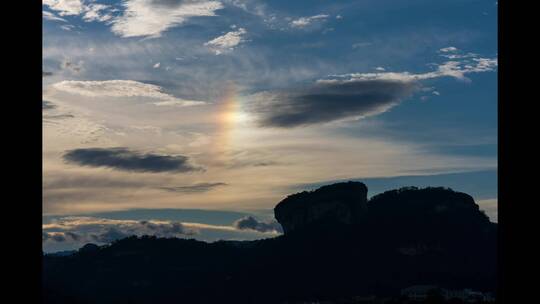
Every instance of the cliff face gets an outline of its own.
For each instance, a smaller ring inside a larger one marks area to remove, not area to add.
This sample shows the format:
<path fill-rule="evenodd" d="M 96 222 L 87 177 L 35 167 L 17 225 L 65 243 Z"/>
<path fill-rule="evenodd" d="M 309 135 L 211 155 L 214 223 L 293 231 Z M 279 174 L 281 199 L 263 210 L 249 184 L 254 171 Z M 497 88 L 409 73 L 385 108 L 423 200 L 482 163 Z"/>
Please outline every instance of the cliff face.
<path fill-rule="evenodd" d="M 296 230 L 300 230 L 320 221 L 330 221 L 345 224 L 352 224 L 358 221 L 367 208 L 367 188 L 364 183 L 356 182 L 345 182 L 322 187 L 314 191 L 308 192 L 306 191 L 288 196 L 283 200 L 277 204 L 274 210 L 276 220 L 281 224 L 285 233 L 289 233 Z"/>
<path fill-rule="evenodd" d="M 420 189 L 412 187 L 388 191 L 372 197 L 368 203 L 368 223 L 381 230 L 392 227 L 387 233 L 394 235 L 406 234 L 418 236 L 432 235 L 434 239 L 444 234 L 448 236 L 453 235 L 466 235 L 476 231 L 483 231 L 492 227 L 488 217 L 483 213 L 470 195 L 453 191 L 447 188 L 435 187 Z"/>
<path fill-rule="evenodd" d="M 325 186 L 310 192 L 306 191 L 290 195 L 276 205 L 274 209 L 275 217 L 282 227 L 285 234 L 301 230 L 308 232 L 323 222 L 333 224 L 362 224 L 362 227 L 374 230 L 388 238 L 398 238 L 410 236 L 429 236 L 434 239 L 442 235 L 465 235 L 473 231 L 481 231 L 493 229 L 488 217 L 481 211 L 470 195 L 439 187 L 431 187 L 420 189 L 413 187 L 409 187 L 388 191 L 375 196 L 367 201 L 367 188 L 362 182 L 347 182 Z"/>

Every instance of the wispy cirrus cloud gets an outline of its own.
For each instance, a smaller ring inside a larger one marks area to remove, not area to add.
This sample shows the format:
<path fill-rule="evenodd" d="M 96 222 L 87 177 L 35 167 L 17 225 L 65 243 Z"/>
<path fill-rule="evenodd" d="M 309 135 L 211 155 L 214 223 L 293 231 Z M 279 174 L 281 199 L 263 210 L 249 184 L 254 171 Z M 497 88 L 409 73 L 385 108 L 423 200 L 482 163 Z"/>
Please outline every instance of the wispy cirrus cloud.
<path fill-rule="evenodd" d="M 469 53 L 464 55 L 460 54 L 456 54 L 450 59 L 456 59 L 437 64 L 435 71 L 421 73 L 399 72 L 358 73 L 354 73 L 339 75 L 330 75 L 335 80 L 321 80 L 321 82 L 329 82 L 340 79 L 349 79 L 350 81 L 361 80 L 386 80 L 409 81 L 418 81 L 446 77 L 452 77 L 461 80 L 470 80 L 464 75 L 468 74 L 495 71 L 498 65 L 497 58 L 486 58 L 473 53 Z M 453 50 L 453 47 L 443 48 L 452 50 L 443 53 L 451 52 L 455 53 L 457 49 Z M 449 58 L 444 53 L 442 57 Z"/>
<path fill-rule="evenodd" d="M 191 193 L 200 193 L 207 192 L 219 187 L 225 186 L 229 185 L 228 184 L 220 182 L 216 182 L 214 183 L 197 183 L 192 185 L 184 186 L 178 186 L 160 187 L 159 189 L 165 190 L 170 192 Z"/>
<path fill-rule="evenodd" d="M 71 31 L 76 28 L 74 27 L 76 26 L 69 24 L 65 24 L 67 25 L 61 25 L 60 28 L 66 31 Z"/>
<path fill-rule="evenodd" d="M 112 32 L 122 37 L 159 37 L 163 32 L 172 27 L 180 25 L 186 22 L 191 18 L 195 17 L 210 16 L 216 16 L 216 11 L 224 7 L 219 1 L 168 0 L 155 0 L 151 1 L 143 0 L 130 0 L 122 3 L 125 9 L 121 15 L 111 20 L 112 27 L 111 28 Z"/>
<path fill-rule="evenodd" d="M 111 26 L 111 31 L 115 34 L 122 37 L 142 37 L 155 38 L 161 36 L 163 32 L 169 29 L 183 24 L 193 17 L 212 16 L 216 16 L 216 11 L 223 8 L 223 4 L 220 1 L 206 0 L 123 0 L 120 5 L 124 10 L 120 10 L 116 7 L 109 5 L 80 0 L 46 0 L 42 3 L 51 10 L 55 11 L 61 16 L 81 16 L 82 20 L 86 22 L 102 22 Z M 49 12 L 44 12 L 44 19 L 60 21 L 59 19 Z"/>
<path fill-rule="evenodd" d="M 105 167 L 123 171 L 146 172 L 190 172 L 204 170 L 191 164 L 188 157 L 181 155 L 165 155 L 150 153 L 144 153 L 133 151 L 123 147 L 116 147 L 114 148 L 84 148 L 69 150 L 63 155 L 63 159 L 69 163 L 77 164 L 82 166 L 97 167 Z"/>
<path fill-rule="evenodd" d="M 54 21 L 67 22 L 67 20 L 63 18 L 61 18 L 52 13 L 47 11 L 43 11 L 42 14 L 43 14 L 43 18 L 47 20 Z"/>
<path fill-rule="evenodd" d="M 307 17 L 301 17 L 290 22 L 290 26 L 294 28 L 305 28 L 315 23 L 316 22 L 322 22 L 326 20 L 329 16 L 330 15 L 324 14 L 320 14 L 316 15 Z"/>
<path fill-rule="evenodd" d="M 56 11 L 61 16 L 76 16 L 80 15 L 85 22 L 91 22 L 95 21 L 102 22 L 106 22 L 113 18 L 112 12 L 114 9 L 109 5 L 80 0 L 44 0 L 42 4 L 46 6 L 51 10 Z M 67 22 L 67 20 L 63 19 L 48 11 L 43 11 L 43 16 L 46 20 Z"/>
<path fill-rule="evenodd" d="M 130 80 L 108 80 L 106 81 L 64 81 L 53 84 L 52 88 L 68 93 L 81 95 L 89 97 L 139 97 L 152 99 L 154 104 L 158 106 L 190 106 L 203 104 L 206 102 L 195 100 L 189 100 L 178 98 L 163 92 L 161 87 L 156 85 Z"/>
<path fill-rule="evenodd" d="M 83 20 L 87 22 L 91 22 L 95 21 L 102 22 L 106 22 L 112 19 L 113 17 L 111 13 L 110 11 L 109 13 L 110 6 L 108 5 L 94 3 L 90 3 L 92 4 L 86 5 L 84 11 Z"/>
<path fill-rule="evenodd" d="M 81 14 L 84 10 L 85 6 L 82 0 L 43 0 L 43 5 L 47 6 L 51 9 L 57 11 L 60 16 L 68 16 L 77 15 Z"/>
<path fill-rule="evenodd" d="M 43 181 L 43 189 L 47 191 L 52 190 L 81 189 L 79 188 L 98 189 L 114 188 L 118 189 L 127 188 L 141 188 L 148 186 L 148 182 L 133 178 L 112 178 L 108 176 L 81 175 L 81 176 L 48 175 Z M 157 184 L 162 180 L 156 180 Z"/>

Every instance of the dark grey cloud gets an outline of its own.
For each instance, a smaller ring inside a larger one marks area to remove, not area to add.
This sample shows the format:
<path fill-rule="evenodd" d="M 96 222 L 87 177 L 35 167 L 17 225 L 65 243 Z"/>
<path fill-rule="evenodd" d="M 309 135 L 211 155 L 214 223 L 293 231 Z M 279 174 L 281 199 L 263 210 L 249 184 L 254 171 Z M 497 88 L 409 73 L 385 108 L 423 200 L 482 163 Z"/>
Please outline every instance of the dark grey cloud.
<path fill-rule="evenodd" d="M 265 92 L 254 94 L 250 110 L 257 115 L 261 126 L 287 128 L 330 122 L 347 118 L 369 116 L 379 114 L 398 104 L 402 99 L 411 95 L 418 86 L 416 82 L 410 81 L 379 79 L 363 80 L 336 80 L 319 82 L 309 87 L 298 89 L 270 92 Z"/>
<path fill-rule="evenodd" d="M 56 108 L 56 105 L 55 105 L 51 102 L 50 101 L 42 100 L 42 109 L 44 110 L 48 110 Z"/>
<path fill-rule="evenodd" d="M 242 230 L 254 230 L 260 232 L 277 232 L 282 233 L 283 231 L 281 226 L 276 220 L 266 222 L 258 220 L 254 217 L 250 216 L 246 216 L 234 222 L 233 225 L 236 228 Z"/>
<path fill-rule="evenodd" d="M 63 159 L 68 162 L 77 164 L 82 166 L 99 167 L 106 167 L 118 170 L 141 172 L 185 172 L 200 171 L 203 169 L 190 164 L 188 157 L 180 155 L 162 155 L 150 153 L 142 153 L 130 150 L 124 147 L 114 147 L 112 148 L 85 148 L 70 150 L 63 155 Z"/>
<path fill-rule="evenodd" d="M 159 187 L 159 189 L 161 189 L 172 192 L 193 193 L 198 193 L 207 192 L 215 188 L 223 186 L 227 186 L 228 184 L 220 182 L 215 182 L 217 183 L 200 183 L 187 186 L 165 187 Z"/>

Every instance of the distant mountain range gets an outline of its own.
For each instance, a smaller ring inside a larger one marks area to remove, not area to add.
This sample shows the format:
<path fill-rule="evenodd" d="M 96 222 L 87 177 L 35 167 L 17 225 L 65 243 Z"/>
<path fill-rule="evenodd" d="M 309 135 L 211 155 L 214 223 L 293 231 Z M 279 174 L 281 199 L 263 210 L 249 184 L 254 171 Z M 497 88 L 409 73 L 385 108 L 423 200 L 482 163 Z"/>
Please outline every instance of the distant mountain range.
<path fill-rule="evenodd" d="M 221 241 L 208 243 L 191 239 L 159 238 L 149 236 L 124 238 L 104 247 L 88 244 L 72 255 L 59 254 L 43 256 L 43 296 L 47 303 L 283 303 L 294 301 L 331 300 L 346 296 L 378 295 L 383 296 L 399 294 L 400 289 L 413 285 L 430 284 L 452 289 L 471 288 L 482 291 L 495 292 L 497 273 L 497 224 L 491 222 L 469 195 L 441 187 L 420 189 L 411 187 L 388 191 L 367 199 L 367 187 L 361 182 L 346 182 L 321 187 L 313 191 L 294 194 L 281 201 L 274 210 L 276 218 L 283 227 L 284 235 L 274 238 L 252 241 Z"/>

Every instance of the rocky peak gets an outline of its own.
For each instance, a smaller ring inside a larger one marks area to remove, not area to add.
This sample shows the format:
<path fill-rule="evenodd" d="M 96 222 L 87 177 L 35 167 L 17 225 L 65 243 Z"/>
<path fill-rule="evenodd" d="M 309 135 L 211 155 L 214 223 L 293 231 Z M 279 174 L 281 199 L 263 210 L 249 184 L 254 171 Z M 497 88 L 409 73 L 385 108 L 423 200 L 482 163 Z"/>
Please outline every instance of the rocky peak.
<path fill-rule="evenodd" d="M 287 197 L 277 204 L 274 210 L 276 220 L 282 225 L 285 234 L 303 228 L 317 222 L 325 220 L 346 224 L 352 224 L 358 221 L 361 215 L 365 211 L 367 204 L 367 187 L 362 182 L 349 182 L 339 183 L 325 186 L 313 191 L 306 191 L 294 194 Z"/>

